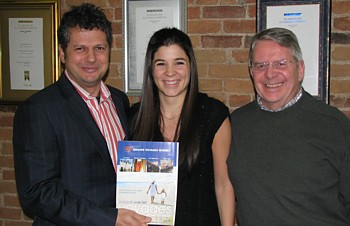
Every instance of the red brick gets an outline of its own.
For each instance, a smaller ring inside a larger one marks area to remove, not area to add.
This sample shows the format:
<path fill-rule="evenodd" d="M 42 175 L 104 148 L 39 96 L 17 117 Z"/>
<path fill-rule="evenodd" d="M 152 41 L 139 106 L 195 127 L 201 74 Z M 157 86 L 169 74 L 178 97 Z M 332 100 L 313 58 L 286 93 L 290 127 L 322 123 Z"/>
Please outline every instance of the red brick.
<path fill-rule="evenodd" d="M 85 0 L 66 0 L 67 4 L 67 7 L 70 8 L 72 6 L 76 6 L 81 4 L 85 2 Z M 69 10 L 68 8 L 67 10 Z"/>
<path fill-rule="evenodd" d="M 111 8 L 103 8 L 103 10 L 105 14 L 109 21 L 110 20 L 112 23 L 114 20 L 114 10 Z"/>
<path fill-rule="evenodd" d="M 197 33 L 204 34 L 213 33 L 217 33 L 221 31 L 221 23 L 223 22 L 219 21 L 215 20 L 216 21 L 208 20 L 198 20 L 194 21 L 188 21 L 187 25 L 187 29 L 188 33 L 192 33 L 193 34 Z"/>
<path fill-rule="evenodd" d="M 7 127 L 5 128 L 0 127 L 0 140 L 12 140 L 12 135 L 13 131 L 12 128 Z"/>
<path fill-rule="evenodd" d="M 17 195 L 14 195 L 4 194 L 4 206 L 9 207 L 20 207 L 20 203 Z"/>
<path fill-rule="evenodd" d="M 123 18 L 123 9 L 120 7 L 118 7 L 114 9 L 114 16 L 115 20 L 122 20 Z M 114 0 L 113 2 L 115 2 Z"/>
<path fill-rule="evenodd" d="M 200 7 L 188 7 L 187 10 L 187 19 L 196 19 L 200 18 L 200 15 L 201 11 Z"/>
<path fill-rule="evenodd" d="M 221 5 L 235 5 L 239 4 L 238 1 L 239 0 L 221 0 Z"/>
<path fill-rule="evenodd" d="M 105 82 L 109 84 L 109 82 L 108 81 L 113 78 L 113 79 L 117 78 L 118 74 L 118 65 L 114 64 L 111 64 L 109 67 L 109 73 L 107 78 Z"/>
<path fill-rule="evenodd" d="M 332 54 L 332 60 L 335 61 L 350 61 L 350 47 L 335 47 Z"/>
<path fill-rule="evenodd" d="M 190 37 L 193 48 L 195 49 L 199 47 L 201 47 L 201 36 L 199 35 L 189 35 Z"/>
<path fill-rule="evenodd" d="M 196 0 L 196 4 L 201 5 L 212 5 L 217 4 L 219 0 Z"/>
<path fill-rule="evenodd" d="M 8 155 L 12 155 L 13 153 L 13 148 L 12 141 L 10 141 L 4 142 L 3 140 L 2 145 L 2 150 L 0 147 L 0 154 Z"/>
<path fill-rule="evenodd" d="M 214 64 L 209 66 L 209 74 L 211 77 L 224 78 L 249 78 L 248 68 L 247 67 L 245 64 L 233 64 L 229 65 L 225 64 Z"/>
<path fill-rule="evenodd" d="M 247 12 L 248 18 L 254 18 L 252 19 L 256 20 L 256 5 L 254 4 L 250 5 L 248 5 L 247 8 Z"/>
<path fill-rule="evenodd" d="M 350 97 L 342 95 L 336 95 L 338 96 L 332 95 L 330 97 L 330 104 L 333 106 L 335 106 L 339 108 L 350 108 Z"/>
<path fill-rule="evenodd" d="M 248 68 L 248 63 L 249 53 L 248 49 L 241 50 L 239 49 L 236 49 L 232 50 L 232 56 L 235 61 L 236 62 L 241 63 L 245 63 L 247 68 Z"/>
<path fill-rule="evenodd" d="M 12 208 L 0 207 L 0 218 L 4 218 L 6 215 L 6 219 L 12 219 L 16 220 L 20 219 L 21 215 L 22 212 L 20 208 Z"/>
<path fill-rule="evenodd" d="M 342 33 L 334 31 L 333 31 L 331 35 L 331 44 L 344 44 L 342 45 L 350 44 L 350 34 L 348 33 Z"/>
<path fill-rule="evenodd" d="M 0 194 L 3 193 L 7 193 L 16 194 L 17 192 L 16 186 L 15 182 L 8 182 L 0 181 Z"/>
<path fill-rule="evenodd" d="M 14 167 L 13 156 L 11 155 L 0 155 L 0 166 L 3 167 Z"/>
<path fill-rule="evenodd" d="M 5 113 L 14 113 L 16 111 L 17 107 L 17 105 L 0 105 L 0 112 Z"/>
<path fill-rule="evenodd" d="M 334 18 L 334 28 L 337 29 L 344 31 L 350 31 L 350 18 L 346 17 L 348 18 Z"/>
<path fill-rule="evenodd" d="M 187 3 L 188 6 L 191 6 L 196 3 L 196 0 L 188 0 Z"/>
<path fill-rule="evenodd" d="M 235 20 L 229 20 L 224 22 L 223 27 L 225 28 L 223 28 L 226 33 L 254 33 L 256 29 L 256 25 L 255 20 L 242 20 L 239 19 Z"/>
<path fill-rule="evenodd" d="M 32 221 L 27 220 L 25 221 L 26 220 L 23 220 L 19 221 L 3 221 L 5 222 L 4 226 L 30 226 L 32 225 Z"/>
<path fill-rule="evenodd" d="M 252 101 L 253 100 L 251 96 L 249 95 L 233 95 L 231 96 L 230 97 L 230 101 L 229 99 L 230 106 L 236 107 L 240 107 Z"/>
<path fill-rule="evenodd" d="M 2 179 L 6 181 L 14 181 L 15 179 L 15 173 L 13 169 L 3 169 L 3 177 Z"/>
<path fill-rule="evenodd" d="M 123 37 L 121 34 L 118 34 L 113 36 L 114 40 L 114 48 L 116 48 L 120 50 L 123 50 L 124 46 Z"/>
<path fill-rule="evenodd" d="M 96 5 L 97 6 L 102 7 L 100 8 L 105 8 L 107 6 L 107 2 L 109 1 L 101 0 L 89 0 L 88 2 Z"/>
<path fill-rule="evenodd" d="M 114 62 L 122 62 L 123 58 L 123 52 L 120 50 L 112 50 L 111 53 L 111 61 Z"/>
<path fill-rule="evenodd" d="M 113 8 L 118 8 L 118 11 L 120 9 L 121 10 L 123 3 L 123 1 L 113 0 L 109 1 L 108 1 L 110 6 Z"/>
<path fill-rule="evenodd" d="M 207 64 L 224 63 L 226 59 L 226 56 L 225 51 L 221 50 L 216 50 L 209 49 L 205 50 L 199 50 L 195 52 L 197 63 L 198 64 Z"/>
<path fill-rule="evenodd" d="M 346 14 L 348 16 L 350 13 L 350 1 L 332 1 L 332 13 L 335 14 Z"/>
<path fill-rule="evenodd" d="M 202 39 L 203 47 L 208 48 L 234 48 L 241 47 L 242 45 L 242 36 L 233 36 L 230 35 L 226 36 L 203 36 Z"/>
<path fill-rule="evenodd" d="M 226 97 L 225 93 L 221 92 L 209 91 L 207 92 L 208 96 L 212 97 L 222 102 L 226 105 L 227 105 L 226 100 L 225 102 Z"/>
<path fill-rule="evenodd" d="M 200 80 L 204 78 L 208 78 L 208 64 L 197 64 L 198 71 L 198 75 L 199 79 Z"/>
<path fill-rule="evenodd" d="M 12 127 L 13 125 L 13 121 L 14 115 L 10 113 L 9 113 L 5 115 L 0 115 L 0 127 Z"/>
<path fill-rule="evenodd" d="M 199 82 L 199 86 L 200 90 L 211 91 L 222 91 L 222 80 L 220 79 L 200 79 Z"/>
<path fill-rule="evenodd" d="M 122 24 L 122 22 L 120 21 L 115 21 L 117 22 L 112 22 L 112 33 L 115 34 L 121 34 L 123 29 Z"/>
<path fill-rule="evenodd" d="M 228 92 L 232 92 L 246 94 L 250 94 L 254 92 L 253 84 L 252 83 L 250 79 L 234 79 L 230 80 L 226 80 L 224 86 L 224 90 Z"/>
<path fill-rule="evenodd" d="M 350 64 L 346 64 L 342 63 L 343 64 L 333 64 L 330 69 L 332 70 L 330 72 L 331 78 L 346 78 L 346 77 L 350 78 Z"/>
<path fill-rule="evenodd" d="M 203 18 L 244 18 L 245 16 L 245 8 L 240 6 L 206 6 L 204 7 L 203 8 Z"/>
<path fill-rule="evenodd" d="M 350 80 L 333 80 L 331 81 L 331 85 L 330 87 L 333 93 L 349 93 L 350 91 Z"/>

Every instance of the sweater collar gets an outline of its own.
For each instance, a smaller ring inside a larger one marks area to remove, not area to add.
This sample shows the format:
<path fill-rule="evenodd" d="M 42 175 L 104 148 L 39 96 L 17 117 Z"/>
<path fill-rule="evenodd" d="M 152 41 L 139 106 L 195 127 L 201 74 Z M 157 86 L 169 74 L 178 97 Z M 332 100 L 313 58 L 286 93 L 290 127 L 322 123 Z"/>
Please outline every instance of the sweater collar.
<path fill-rule="evenodd" d="M 265 111 L 274 112 L 278 112 L 283 110 L 292 106 L 299 101 L 302 96 L 303 92 L 303 90 L 301 87 L 300 89 L 296 96 L 289 101 L 286 105 L 278 109 L 274 110 L 269 109 L 263 105 L 262 100 L 262 98 L 258 95 L 256 96 L 257 102 L 260 108 L 261 109 Z"/>

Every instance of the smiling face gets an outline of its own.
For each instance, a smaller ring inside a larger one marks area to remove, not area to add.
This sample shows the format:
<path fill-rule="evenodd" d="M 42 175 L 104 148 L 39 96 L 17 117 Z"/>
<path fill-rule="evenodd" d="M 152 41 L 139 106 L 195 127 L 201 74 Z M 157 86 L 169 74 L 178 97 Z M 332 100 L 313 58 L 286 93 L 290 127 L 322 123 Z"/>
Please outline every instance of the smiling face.
<path fill-rule="evenodd" d="M 285 68 L 281 69 L 273 68 L 271 64 L 266 71 L 258 72 L 251 68 L 250 70 L 256 91 L 262 99 L 262 104 L 266 107 L 272 110 L 275 110 L 284 106 L 292 99 L 295 97 L 300 89 L 300 84 L 304 75 L 304 61 L 297 62 L 293 57 L 292 50 L 288 48 L 280 46 L 280 45 L 273 41 L 267 40 L 259 40 L 254 47 L 253 59 L 252 65 L 253 64 L 268 62 L 269 63 L 283 60 L 292 61 Z"/>
<path fill-rule="evenodd" d="M 65 52 L 60 46 L 59 50 L 60 58 L 66 69 L 71 79 L 92 95 L 95 96 L 99 95 L 100 82 L 108 70 L 109 60 L 109 46 L 106 38 L 106 34 L 102 31 L 97 29 L 90 30 L 78 29 L 70 29 L 70 39 Z"/>
<path fill-rule="evenodd" d="M 183 99 L 185 98 L 190 78 L 190 66 L 189 59 L 184 50 L 179 46 L 174 44 L 169 46 L 162 46 L 155 52 L 153 62 L 152 61 L 153 69 L 153 73 L 154 81 L 158 89 L 160 98 L 171 97 L 179 97 Z"/>

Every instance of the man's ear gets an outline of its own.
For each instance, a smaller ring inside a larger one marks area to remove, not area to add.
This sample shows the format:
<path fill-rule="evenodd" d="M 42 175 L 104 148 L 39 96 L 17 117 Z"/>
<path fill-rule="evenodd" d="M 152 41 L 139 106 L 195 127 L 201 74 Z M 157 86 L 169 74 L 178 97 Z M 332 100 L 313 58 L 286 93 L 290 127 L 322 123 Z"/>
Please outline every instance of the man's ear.
<path fill-rule="evenodd" d="M 303 60 L 302 59 L 299 63 L 298 70 L 298 79 L 301 83 L 303 81 L 305 70 L 305 64 Z"/>
<path fill-rule="evenodd" d="M 64 63 L 65 63 L 65 53 L 60 44 L 59 46 L 59 57 L 61 62 Z"/>
<path fill-rule="evenodd" d="M 249 73 L 252 80 L 254 80 L 253 73 L 251 67 L 249 67 Z"/>

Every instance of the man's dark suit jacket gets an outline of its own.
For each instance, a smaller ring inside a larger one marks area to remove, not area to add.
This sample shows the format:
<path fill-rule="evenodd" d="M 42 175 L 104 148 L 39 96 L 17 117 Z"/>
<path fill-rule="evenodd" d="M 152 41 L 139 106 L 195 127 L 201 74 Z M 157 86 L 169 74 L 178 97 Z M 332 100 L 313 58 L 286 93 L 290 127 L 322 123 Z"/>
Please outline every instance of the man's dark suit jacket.
<path fill-rule="evenodd" d="M 34 225 L 115 225 L 117 215 L 116 202 L 116 175 L 106 142 L 84 101 L 63 73 L 57 82 L 33 95 L 18 108 L 15 114 L 13 130 L 13 140 L 16 182 L 20 201 L 24 210 L 34 215 Z M 128 129 L 125 112 L 129 107 L 128 97 L 122 91 L 109 87 L 116 108 L 124 129 Z"/>

